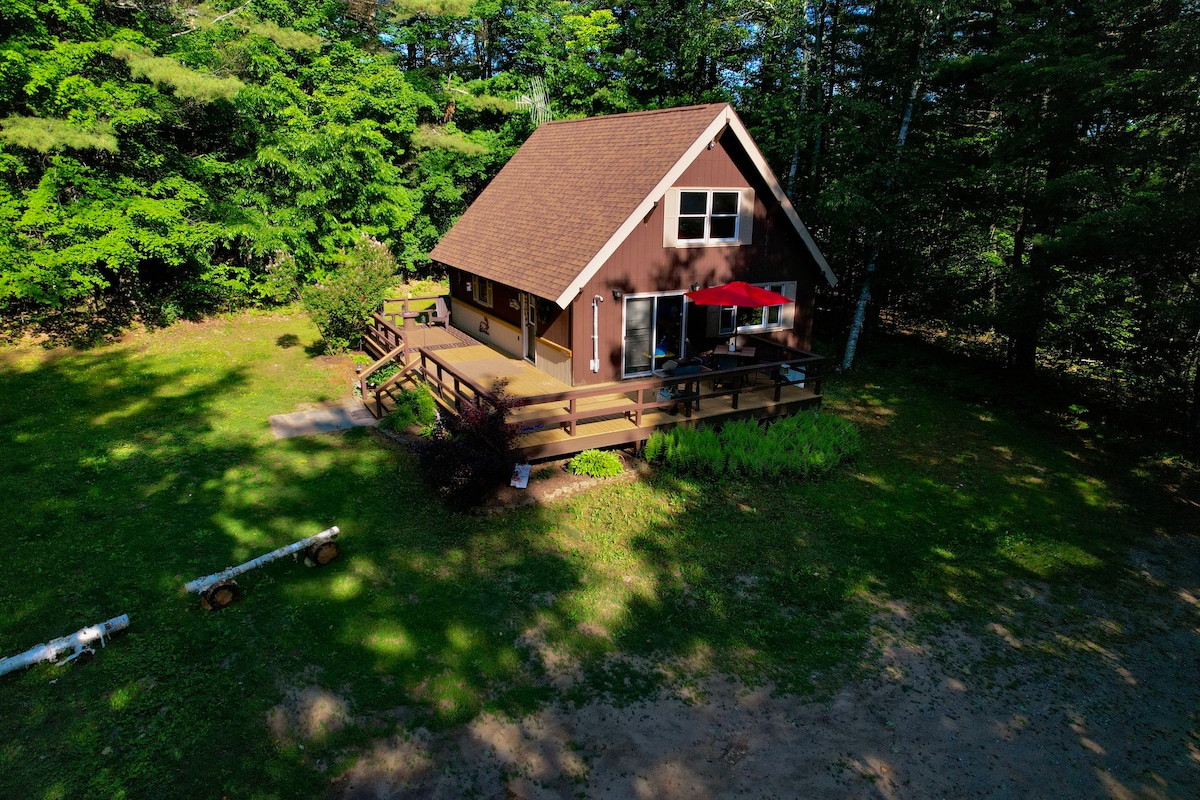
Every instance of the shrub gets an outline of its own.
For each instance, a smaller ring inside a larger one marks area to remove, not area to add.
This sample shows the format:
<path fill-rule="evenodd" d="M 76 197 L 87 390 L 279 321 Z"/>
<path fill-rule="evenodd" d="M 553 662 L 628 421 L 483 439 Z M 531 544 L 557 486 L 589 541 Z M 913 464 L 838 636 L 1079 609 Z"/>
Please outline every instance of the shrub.
<path fill-rule="evenodd" d="M 429 441 L 418 443 L 417 450 L 424 477 L 441 497 L 448 502 L 469 506 L 481 502 L 491 489 L 509 480 L 514 464 L 512 445 L 519 432 L 519 427 L 508 422 L 508 414 L 517 402 L 504 391 L 504 381 L 497 381 L 492 388 L 493 402 L 479 405 L 465 403 L 459 413 L 444 415 Z"/>
<path fill-rule="evenodd" d="M 378 427 L 384 430 L 399 430 L 418 424 L 421 428 L 421 435 L 428 437 L 432 435 L 438 418 L 436 403 L 428 391 L 422 387 L 414 390 L 405 390 L 396 395 L 396 405 L 393 411 L 380 420 Z"/>
<path fill-rule="evenodd" d="M 334 269 L 315 285 L 305 287 L 301 291 L 301 301 L 306 312 L 321 333 L 327 353 L 343 353 L 360 337 L 373 312 L 386 298 L 388 291 L 395 279 L 396 262 L 387 246 L 364 233 L 346 255 L 345 262 Z"/>
<path fill-rule="evenodd" d="M 620 474 L 623 470 L 620 458 L 612 451 L 586 450 L 576 455 L 568 464 L 568 470 L 573 474 L 602 478 L 613 477 Z"/>
<path fill-rule="evenodd" d="M 671 472 L 711 478 L 726 473 L 748 478 L 819 477 L 859 452 L 861 445 L 858 432 L 853 426 L 838 417 L 810 412 L 781 419 L 766 429 L 754 421 L 746 420 L 727 423 L 719 434 L 707 428 L 677 428 L 652 434 L 645 448 L 645 459 Z"/>

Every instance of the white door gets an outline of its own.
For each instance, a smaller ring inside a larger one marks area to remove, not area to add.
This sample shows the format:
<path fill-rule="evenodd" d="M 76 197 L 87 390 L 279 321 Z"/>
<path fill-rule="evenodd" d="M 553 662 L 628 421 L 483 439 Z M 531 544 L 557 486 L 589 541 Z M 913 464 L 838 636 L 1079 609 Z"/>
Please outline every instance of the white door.
<path fill-rule="evenodd" d="M 531 363 L 536 364 L 536 328 L 537 324 L 536 303 L 536 298 L 527 293 L 522 293 L 522 321 L 523 357 Z"/>

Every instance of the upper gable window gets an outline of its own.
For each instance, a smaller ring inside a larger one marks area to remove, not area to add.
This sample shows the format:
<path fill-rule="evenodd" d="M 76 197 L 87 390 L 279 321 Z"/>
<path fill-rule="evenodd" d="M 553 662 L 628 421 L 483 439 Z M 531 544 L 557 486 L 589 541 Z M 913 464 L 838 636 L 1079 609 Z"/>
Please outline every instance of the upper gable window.
<path fill-rule="evenodd" d="M 680 194 L 680 204 L 677 231 L 677 237 L 680 241 L 737 242 L 738 215 L 740 195 L 735 191 L 696 191 L 682 190 Z"/>
<path fill-rule="evenodd" d="M 668 191 L 665 201 L 664 246 L 678 248 L 740 245 L 751 244 L 752 238 L 754 195 L 751 188 L 677 188 Z"/>

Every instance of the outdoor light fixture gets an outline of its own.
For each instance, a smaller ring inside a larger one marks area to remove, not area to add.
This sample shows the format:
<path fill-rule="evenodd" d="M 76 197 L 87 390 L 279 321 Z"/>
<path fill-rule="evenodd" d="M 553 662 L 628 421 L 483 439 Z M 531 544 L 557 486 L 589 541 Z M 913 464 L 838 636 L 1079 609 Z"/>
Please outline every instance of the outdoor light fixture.
<path fill-rule="evenodd" d="M 698 282 L 693 282 L 691 285 L 691 291 L 697 291 L 701 288 L 701 284 Z"/>
<path fill-rule="evenodd" d="M 612 293 L 613 299 L 618 301 L 623 298 L 623 291 L 618 288 L 613 288 Z"/>

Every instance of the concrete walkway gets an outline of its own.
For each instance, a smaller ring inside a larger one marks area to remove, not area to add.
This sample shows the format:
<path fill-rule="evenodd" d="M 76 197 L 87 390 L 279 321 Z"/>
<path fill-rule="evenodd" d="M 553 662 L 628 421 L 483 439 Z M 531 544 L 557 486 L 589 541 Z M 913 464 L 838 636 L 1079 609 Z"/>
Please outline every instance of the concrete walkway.
<path fill-rule="evenodd" d="M 282 439 L 348 429 L 355 427 L 376 425 L 376 420 L 367 408 L 359 403 L 351 403 L 341 406 L 334 406 L 271 416 L 268 421 L 276 439 Z"/>

